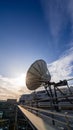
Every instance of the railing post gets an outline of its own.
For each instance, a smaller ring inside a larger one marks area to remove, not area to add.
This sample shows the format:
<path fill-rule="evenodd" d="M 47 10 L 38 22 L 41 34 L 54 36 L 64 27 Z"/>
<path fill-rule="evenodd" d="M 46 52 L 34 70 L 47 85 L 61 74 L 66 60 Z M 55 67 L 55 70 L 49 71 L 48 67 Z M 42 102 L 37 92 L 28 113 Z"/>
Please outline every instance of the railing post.
<path fill-rule="evenodd" d="M 55 126 L 54 114 L 52 114 L 52 124 Z"/>
<path fill-rule="evenodd" d="M 72 130 L 70 128 L 68 115 L 67 116 L 68 112 L 65 112 L 65 116 L 67 125 L 68 130 Z"/>

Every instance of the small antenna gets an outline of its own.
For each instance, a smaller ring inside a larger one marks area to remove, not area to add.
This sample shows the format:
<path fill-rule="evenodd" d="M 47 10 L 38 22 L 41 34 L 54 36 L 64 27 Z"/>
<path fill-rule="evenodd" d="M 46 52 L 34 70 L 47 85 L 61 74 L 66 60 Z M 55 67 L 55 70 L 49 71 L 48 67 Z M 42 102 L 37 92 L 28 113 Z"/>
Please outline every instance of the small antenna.
<path fill-rule="evenodd" d="M 69 78 L 71 79 L 67 79 L 67 81 L 73 80 L 73 78 Z"/>

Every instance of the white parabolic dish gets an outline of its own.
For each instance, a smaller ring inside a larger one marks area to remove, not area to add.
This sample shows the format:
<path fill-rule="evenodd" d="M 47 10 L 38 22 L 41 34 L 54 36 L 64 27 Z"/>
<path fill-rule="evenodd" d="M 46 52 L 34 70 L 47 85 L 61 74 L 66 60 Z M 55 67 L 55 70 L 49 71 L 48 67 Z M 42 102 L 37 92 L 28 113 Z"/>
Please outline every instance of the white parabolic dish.
<path fill-rule="evenodd" d="M 51 79 L 51 77 L 49 72 L 47 66 L 46 62 L 43 60 L 38 60 L 34 62 L 30 67 L 27 72 L 26 79 L 26 85 L 28 89 L 33 90 L 34 90 L 41 86 L 44 82 L 52 80 Z"/>

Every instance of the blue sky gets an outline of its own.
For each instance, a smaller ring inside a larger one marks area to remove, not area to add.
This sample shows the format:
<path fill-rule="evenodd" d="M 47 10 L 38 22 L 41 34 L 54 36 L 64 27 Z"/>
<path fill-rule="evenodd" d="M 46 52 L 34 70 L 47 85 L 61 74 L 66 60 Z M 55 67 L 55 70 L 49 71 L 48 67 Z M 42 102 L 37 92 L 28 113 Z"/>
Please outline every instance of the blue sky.
<path fill-rule="evenodd" d="M 12 73 L 13 71 L 14 67 L 15 69 L 19 69 L 21 72 L 26 71 L 28 66 L 35 60 L 40 58 L 44 58 L 46 60 L 51 61 L 50 55 L 48 48 L 49 48 L 48 41 L 49 32 L 48 30 L 48 26 L 45 20 L 43 10 L 41 5 L 39 1 L 29 0 L 25 0 L 19 1 L 14 0 L 16 1 L 4 2 L 5 1 L 0 2 L 0 20 L 1 18 L 0 25 L 0 49 L 1 69 L 0 71 L 3 75 L 10 76 L 10 72 L 12 68 Z M 49 53 L 49 57 L 48 55 Z M 13 76 L 14 76 L 13 74 L 12 75 Z"/>
<path fill-rule="evenodd" d="M 12 82 L 9 82 L 10 78 L 18 77 L 27 71 L 29 67 L 35 60 L 40 59 L 44 59 L 47 63 L 51 72 L 51 73 L 60 75 L 59 76 L 59 78 L 63 77 L 64 78 L 72 76 L 73 68 L 73 17 L 73 1 L 71 0 L 20 0 L 0 0 L 0 79 L 3 84 L 3 85 L 7 85 Z M 60 69 L 60 73 L 62 69 L 64 74 L 57 74 Z M 54 80 L 55 78 L 56 80 L 57 76 L 55 76 Z M 65 67 L 65 68 L 62 67 L 66 66 Z M 13 79 L 10 80 L 13 81 Z M 7 86 L 3 87 L 4 88 Z"/>
<path fill-rule="evenodd" d="M 19 73 L 25 72 L 33 61 L 34 61 L 41 58 L 45 60 L 49 63 L 59 58 L 59 56 L 70 46 L 68 46 L 70 42 L 72 33 L 72 25 L 71 21 L 70 16 L 67 12 L 66 7 L 65 8 L 67 2 L 64 0 L 66 2 L 64 3 L 58 2 L 57 0 L 53 1 L 49 0 L 48 4 L 49 4 L 47 8 L 47 0 L 42 2 L 38 0 L 14 0 L 16 1 L 10 0 L 3 0 L 1 1 L 0 2 L 0 55 L 1 65 L 0 73 L 6 76 L 14 76 L 13 70 L 14 71 L 19 71 Z M 44 3 L 45 1 L 45 5 Z M 56 4 L 57 2 L 57 6 Z"/>

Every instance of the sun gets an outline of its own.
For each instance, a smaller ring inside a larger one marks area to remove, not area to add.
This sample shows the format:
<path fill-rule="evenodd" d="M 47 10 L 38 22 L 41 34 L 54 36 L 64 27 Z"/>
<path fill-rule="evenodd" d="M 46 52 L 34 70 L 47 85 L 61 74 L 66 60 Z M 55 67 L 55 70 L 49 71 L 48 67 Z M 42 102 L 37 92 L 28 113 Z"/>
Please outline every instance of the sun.
<path fill-rule="evenodd" d="M 15 78 L 14 80 L 14 84 L 17 86 L 25 86 L 25 81 L 26 83 L 25 78 L 26 80 L 26 74 L 21 74 L 21 75 Z"/>

